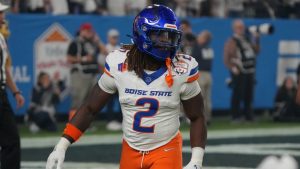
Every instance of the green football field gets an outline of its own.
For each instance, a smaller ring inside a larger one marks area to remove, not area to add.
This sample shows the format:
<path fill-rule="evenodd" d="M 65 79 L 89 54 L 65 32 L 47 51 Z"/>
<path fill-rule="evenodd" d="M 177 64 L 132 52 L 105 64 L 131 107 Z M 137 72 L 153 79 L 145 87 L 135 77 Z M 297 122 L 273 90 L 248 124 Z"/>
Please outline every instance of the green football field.
<path fill-rule="evenodd" d="M 231 124 L 229 120 L 222 118 L 214 121 L 208 128 L 208 139 L 204 161 L 204 169 L 246 169 L 255 168 L 263 158 L 269 155 L 274 155 L 278 156 L 284 154 L 289 154 L 295 157 L 300 164 L 300 123 L 273 123 L 272 121 L 264 119 L 251 123 Z M 69 169 L 117 169 L 121 150 L 121 144 L 122 136 L 121 132 L 110 132 L 105 129 L 105 123 L 96 121 L 93 125 L 81 139 L 69 148 L 66 157 L 64 168 Z M 22 169 L 38 169 L 45 168 L 45 163 L 48 155 L 52 150 L 62 132 L 52 133 L 41 132 L 37 134 L 31 134 L 28 130 L 26 125 L 20 126 L 22 141 Z M 183 161 L 185 165 L 189 161 L 190 155 L 188 124 L 183 123 L 181 129 L 184 138 L 183 151 Z M 63 129 L 64 124 L 60 124 L 60 129 Z"/>

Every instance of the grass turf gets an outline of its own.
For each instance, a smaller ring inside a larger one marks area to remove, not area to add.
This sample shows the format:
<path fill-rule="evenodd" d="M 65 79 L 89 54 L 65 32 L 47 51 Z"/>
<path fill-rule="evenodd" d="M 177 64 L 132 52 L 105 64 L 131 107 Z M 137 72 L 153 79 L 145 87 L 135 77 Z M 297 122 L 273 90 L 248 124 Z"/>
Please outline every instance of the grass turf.
<path fill-rule="evenodd" d="M 242 122 L 237 124 L 231 123 L 230 118 L 225 117 L 219 117 L 214 119 L 213 119 L 212 123 L 208 126 L 208 131 L 228 130 L 239 129 L 252 129 L 265 128 L 263 129 L 270 128 L 281 128 L 296 127 L 300 127 L 300 123 L 274 122 L 269 118 L 266 118 L 262 117 L 253 122 L 249 123 L 250 122 Z M 35 134 L 31 133 L 28 127 L 28 125 L 24 124 L 20 124 L 19 127 L 21 137 L 38 137 L 57 136 L 61 135 L 62 132 L 65 126 L 65 123 L 58 123 L 58 130 L 57 132 L 53 132 L 41 131 Z M 107 122 L 101 121 L 94 121 L 91 126 L 86 132 L 85 134 L 88 135 L 114 134 L 118 134 L 122 132 L 121 131 L 117 131 L 115 132 L 107 130 L 106 131 L 106 126 Z M 181 131 L 186 131 L 189 129 L 189 125 L 187 122 L 183 121 L 182 123 L 181 121 Z"/>

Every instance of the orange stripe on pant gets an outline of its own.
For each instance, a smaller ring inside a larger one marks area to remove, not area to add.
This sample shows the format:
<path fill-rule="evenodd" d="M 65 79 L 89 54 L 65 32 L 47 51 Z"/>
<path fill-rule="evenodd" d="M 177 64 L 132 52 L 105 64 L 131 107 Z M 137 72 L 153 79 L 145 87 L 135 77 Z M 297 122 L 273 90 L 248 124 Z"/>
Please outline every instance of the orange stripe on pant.
<path fill-rule="evenodd" d="M 155 149 L 148 152 L 141 152 L 130 147 L 127 142 L 123 139 L 122 150 L 120 166 L 120 169 L 182 169 L 182 138 L 180 133 L 179 132 L 175 138 L 174 138 L 168 143 L 167 144 Z"/>

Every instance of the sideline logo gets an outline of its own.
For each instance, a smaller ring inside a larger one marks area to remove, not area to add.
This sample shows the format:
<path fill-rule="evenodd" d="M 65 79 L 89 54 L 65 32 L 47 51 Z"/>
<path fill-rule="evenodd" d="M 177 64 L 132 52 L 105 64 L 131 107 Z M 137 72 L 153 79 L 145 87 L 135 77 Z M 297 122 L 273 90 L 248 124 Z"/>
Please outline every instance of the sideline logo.
<path fill-rule="evenodd" d="M 60 24 L 54 23 L 43 33 L 40 36 L 35 42 L 34 47 L 34 57 L 35 73 L 35 83 L 39 73 L 43 71 L 47 72 L 54 81 L 61 81 L 65 82 L 68 87 L 69 81 L 69 67 L 67 63 L 66 56 L 66 52 L 71 41 L 72 37 Z"/>
<path fill-rule="evenodd" d="M 278 46 L 278 51 L 279 55 L 277 67 L 277 80 L 276 82 L 277 86 L 280 86 L 283 82 L 286 77 L 288 76 L 292 77 L 296 82 L 296 73 L 297 67 L 300 62 L 300 41 L 298 40 L 280 40 Z"/>

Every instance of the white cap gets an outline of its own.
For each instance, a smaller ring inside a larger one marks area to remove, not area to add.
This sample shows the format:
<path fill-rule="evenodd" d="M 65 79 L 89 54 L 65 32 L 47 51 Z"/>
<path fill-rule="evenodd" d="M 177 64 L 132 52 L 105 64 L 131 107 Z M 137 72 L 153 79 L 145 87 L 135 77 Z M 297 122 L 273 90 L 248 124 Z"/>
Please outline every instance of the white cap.
<path fill-rule="evenodd" d="M 0 10 L 1 12 L 6 10 L 10 7 L 7 5 L 5 5 L 0 2 Z"/>
<path fill-rule="evenodd" d="M 114 29 L 110 29 L 108 32 L 108 37 L 114 37 L 119 36 L 119 34 L 118 30 Z"/>

